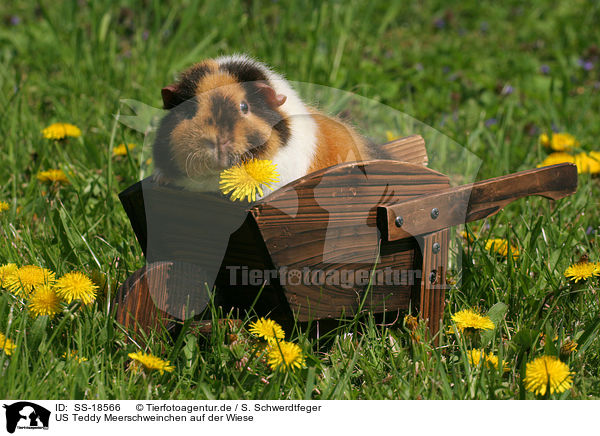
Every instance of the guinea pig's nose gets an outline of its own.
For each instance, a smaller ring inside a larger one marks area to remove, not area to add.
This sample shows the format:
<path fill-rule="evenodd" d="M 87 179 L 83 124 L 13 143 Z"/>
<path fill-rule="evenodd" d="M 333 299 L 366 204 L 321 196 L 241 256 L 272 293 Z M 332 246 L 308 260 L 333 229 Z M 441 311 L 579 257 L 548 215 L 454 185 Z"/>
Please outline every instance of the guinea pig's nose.
<path fill-rule="evenodd" d="M 226 140 L 225 142 L 221 142 L 220 140 L 218 141 L 217 142 L 217 146 L 220 152 L 226 152 L 231 146 L 232 141 L 230 140 Z"/>
<path fill-rule="evenodd" d="M 216 147 L 217 154 L 219 162 L 223 165 L 226 166 L 228 163 L 228 151 L 231 146 L 231 140 L 228 140 L 224 142 L 217 140 Z"/>

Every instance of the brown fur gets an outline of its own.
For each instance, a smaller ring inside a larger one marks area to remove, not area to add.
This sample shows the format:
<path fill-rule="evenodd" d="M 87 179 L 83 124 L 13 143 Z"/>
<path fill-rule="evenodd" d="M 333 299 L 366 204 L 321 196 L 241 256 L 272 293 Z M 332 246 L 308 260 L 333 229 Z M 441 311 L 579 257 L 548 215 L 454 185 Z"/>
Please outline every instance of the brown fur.
<path fill-rule="evenodd" d="M 370 154 L 367 148 L 366 142 L 353 128 L 342 121 L 336 118 L 329 117 L 313 109 L 312 108 L 311 112 L 318 126 L 317 141 L 317 148 L 316 153 L 309 171 L 311 172 L 344 162 L 359 161 L 370 159 Z"/>

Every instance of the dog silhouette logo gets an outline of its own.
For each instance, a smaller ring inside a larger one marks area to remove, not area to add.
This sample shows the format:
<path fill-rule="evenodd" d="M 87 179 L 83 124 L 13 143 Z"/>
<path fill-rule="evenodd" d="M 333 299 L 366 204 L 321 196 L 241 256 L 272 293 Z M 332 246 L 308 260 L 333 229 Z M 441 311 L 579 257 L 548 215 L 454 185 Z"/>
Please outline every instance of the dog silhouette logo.
<path fill-rule="evenodd" d="M 8 432 L 12 434 L 18 426 L 19 429 L 48 429 L 49 421 L 51 412 L 43 407 L 31 402 L 22 401 L 8 405 L 4 405 L 6 416 L 6 428 Z"/>

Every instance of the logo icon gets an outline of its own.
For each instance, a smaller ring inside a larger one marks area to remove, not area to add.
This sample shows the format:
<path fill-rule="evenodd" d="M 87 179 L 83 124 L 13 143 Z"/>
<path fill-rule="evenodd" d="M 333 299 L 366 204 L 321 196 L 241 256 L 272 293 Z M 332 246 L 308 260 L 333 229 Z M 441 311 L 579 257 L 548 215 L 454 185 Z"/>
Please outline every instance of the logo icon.
<path fill-rule="evenodd" d="M 50 415 L 50 411 L 43 407 L 31 402 L 22 401 L 7 405 L 2 405 L 6 410 L 6 428 L 8 432 L 12 434 L 18 426 L 19 429 L 48 429 Z"/>

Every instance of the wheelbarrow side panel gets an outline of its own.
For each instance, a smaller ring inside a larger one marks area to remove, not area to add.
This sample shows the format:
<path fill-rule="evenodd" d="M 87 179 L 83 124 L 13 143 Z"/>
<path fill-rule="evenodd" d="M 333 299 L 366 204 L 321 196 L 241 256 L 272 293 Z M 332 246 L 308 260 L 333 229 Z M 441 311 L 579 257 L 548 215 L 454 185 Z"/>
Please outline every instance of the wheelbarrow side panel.
<path fill-rule="evenodd" d="M 408 308 L 412 289 L 420 284 L 414 268 L 417 242 L 414 238 L 401 241 L 382 241 L 377 227 L 376 216 L 378 206 L 395 204 L 417 196 L 449 188 L 449 181 L 446 176 L 422 166 L 394 161 L 374 160 L 361 163 L 345 163 L 316 172 L 284 187 L 269 195 L 251 209 L 275 268 L 284 270 L 285 281 L 281 283 L 287 302 L 299 321 L 350 316 L 364 310 L 379 312 Z M 399 275 L 400 282 L 387 280 L 385 276 L 391 271 Z M 343 274 L 347 280 L 341 280 Z M 376 283 L 369 286 L 369 281 Z"/>

